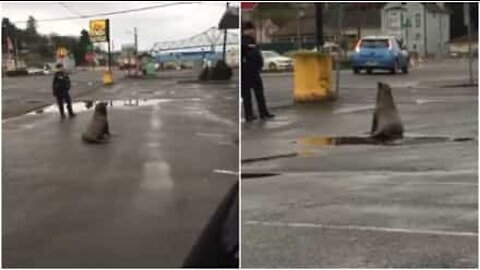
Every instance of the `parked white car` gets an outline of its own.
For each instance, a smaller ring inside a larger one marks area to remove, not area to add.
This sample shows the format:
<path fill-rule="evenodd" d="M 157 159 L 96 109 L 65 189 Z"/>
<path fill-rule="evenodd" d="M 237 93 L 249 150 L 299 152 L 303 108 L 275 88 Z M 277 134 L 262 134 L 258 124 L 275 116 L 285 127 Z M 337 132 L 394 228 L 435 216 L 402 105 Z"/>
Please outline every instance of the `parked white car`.
<path fill-rule="evenodd" d="M 349 51 L 345 51 L 337 44 L 333 42 L 325 42 L 324 46 L 323 47 L 324 52 L 328 53 L 332 56 L 333 60 L 335 60 L 339 57 L 345 57 L 345 59 L 350 59 L 351 55 L 355 54 L 353 50 Z M 310 50 L 313 51 L 317 51 L 316 47 Z"/>
<path fill-rule="evenodd" d="M 44 63 L 43 66 L 32 66 L 27 68 L 27 71 L 29 75 L 47 75 L 51 73 L 52 71 L 52 65 L 54 66 L 55 64 Z"/>
<path fill-rule="evenodd" d="M 280 70 L 289 70 L 293 68 L 293 62 L 291 58 L 289 57 L 283 56 L 274 51 L 262 51 L 262 56 L 264 61 L 263 70 L 275 71 Z"/>
<path fill-rule="evenodd" d="M 28 75 L 47 75 L 51 72 L 48 70 L 43 68 L 35 67 L 31 67 L 27 68 Z"/>

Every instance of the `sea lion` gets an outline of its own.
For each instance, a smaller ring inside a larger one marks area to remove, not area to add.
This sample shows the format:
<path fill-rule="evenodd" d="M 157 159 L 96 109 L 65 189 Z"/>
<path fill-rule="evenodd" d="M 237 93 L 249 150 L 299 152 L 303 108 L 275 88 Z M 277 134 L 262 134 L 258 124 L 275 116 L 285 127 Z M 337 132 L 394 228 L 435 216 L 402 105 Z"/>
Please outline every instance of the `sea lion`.
<path fill-rule="evenodd" d="M 377 140 L 384 141 L 389 141 L 403 138 L 403 133 L 404 131 L 402 123 L 394 102 L 390 86 L 387 84 L 379 82 L 377 95 L 375 111 L 374 111 L 372 127 L 371 132 L 371 137 Z"/>
<path fill-rule="evenodd" d="M 86 131 L 82 135 L 82 140 L 87 143 L 106 143 L 110 137 L 109 127 L 107 117 L 107 103 L 101 102 L 96 105 L 94 111 L 93 116 L 88 126 Z"/>

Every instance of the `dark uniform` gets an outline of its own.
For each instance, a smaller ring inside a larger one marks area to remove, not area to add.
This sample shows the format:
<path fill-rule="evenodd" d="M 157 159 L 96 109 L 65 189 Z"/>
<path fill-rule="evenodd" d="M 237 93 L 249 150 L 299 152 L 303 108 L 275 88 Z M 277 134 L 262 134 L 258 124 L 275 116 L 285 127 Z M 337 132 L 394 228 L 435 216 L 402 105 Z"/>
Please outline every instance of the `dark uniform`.
<path fill-rule="evenodd" d="M 245 117 L 248 122 L 255 119 L 252 106 L 251 93 L 251 89 L 253 89 L 257 102 L 260 117 L 263 119 L 272 117 L 267 108 L 264 95 L 264 89 L 262 79 L 260 75 L 263 65 L 263 58 L 254 38 L 246 35 L 242 35 L 241 54 L 241 93 L 244 106 Z"/>
<path fill-rule="evenodd" d="M 63 118 L 65 117 L 64 108 L 64 102 L 66 102 L 69 116 L 75 116 L 72 109 L 71 99 L 69 93 L 70 88 L 71 86 L 70 79 L 67 73 L 63 71 L 57 71 L 54 75 L 52 89 L 53 87 L 53 95 L 56 97 L 61 117 Z"/>

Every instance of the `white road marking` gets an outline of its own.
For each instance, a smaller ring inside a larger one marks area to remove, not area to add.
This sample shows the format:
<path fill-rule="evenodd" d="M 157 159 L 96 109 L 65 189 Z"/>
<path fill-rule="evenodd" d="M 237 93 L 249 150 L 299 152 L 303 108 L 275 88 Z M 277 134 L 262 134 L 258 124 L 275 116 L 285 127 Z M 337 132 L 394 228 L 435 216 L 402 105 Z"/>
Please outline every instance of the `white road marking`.
<path fill-rule="evenodd" d="M 337 109 L 333 111 L 333 114 L 338 114 L 351 113 L 363 111 L 368 111 L 373 110 L 375 109 L 375 105 L 367 105 L 365 106 L 354 106 L 343 108 Z"/>
<path fill-rule="evenodd" d="M 419 105 L 431 103 L 435 103 L 444 102 L 447 100 L 435 99 L 415 99 L 415 103 Z"/>
<path fill-rule="evenodd" d="M 140 183 L 140 188 L 147 190 L 157 190 L 170 191 L 173 187 L 173 182 L 170 175 L 170 166 L 168 163 L 161 161 L 150 161 L 143 164 L 143 177 Z"/>
<path fill-rule="evenodd" d="M 45 126 L 45 124 L 54 121 L 61 121 L 56 117 L 45 117 L 32 120 L 30 118 L 29 123 L 24 123 L 24 117 L 37 117 L 34 115 L 20 115 L 18 116 L 17 116 L 5 119 L 2 120 L 3 130 L 2 129 L 3 132 L 14 131 L 20 131 L 32 129 L 41 126 Z M 12 129 L 10 125 L 14 125 Z"/>
<path fill-rule="evenodd" d="M 159 132 L 161 132 L 160 108 L 160 104 L 155 104 L 152 109 L 150 121 L 151 129 L 148 134 L 149 141 L 147 143 L 148 148 L 149 160 L 143 164 L 143 179 L 141 183 L 141 187 L 145 187 L 146 189 L 169 190 L 173 189 L 173 182 L 170 176 L 170 165 L 162 160 L 161 154 L 159 150 L 160 145 L 158 141 Z"/>
<path fill-rule="evenodd" d="M 205 137 L 217 139 L 223 139 L 229 136 L 228 135 L 228 134 L 213 133 L 209 133 L 197 132 L 196 135 L 201 137 Z"/>
<path fill-rule="evenodd" d="M 370 226 L 344 225 L 330 225 L 310 223 L 297 223 L 279 222 L 257 221 L 246 221 L 245 224 L 248 225 L 256 225 L 274 227 L 281 227 L 304 228 L 316 228 L 323 229 L 346 230 L 366 231 L 379 232 L 395 233 L 416 234 L 436 235 L 445 236 L 450 236 L 473 237 L 478 237 L 478 232 L 458 231 L 451 231 L 429 230 L 420 230 L 397 228 L 393 228 Z"/>
<path fill-rule="evenodd" d="M 293 172 L 271 171 L 273 173 L 278 173 L 284 175 L 312 175 L 319 176 L 317 175 L 330 176 L 328 175 L 336 176 L 340 175 L 351 176 L 357 176 L 361 175 L 366 176 L 366 175 L 385 176 L 439 176 L 462 175 L 471 175 L 475 176 L 479 172 L 475 169 L 464 169 L 462 170 L 436 170 L 414 171 L 393 171 L 385 170 L 371 171 L 367 170 L 363 171 L 313 171 Z M 479 183 L 475 183 L 476 186 Z M 455 182 L 458 183 L 463 183 L 461 182 Z"/>
<path fill-rule="evenodd" d="M 216 169 L 213 171 L 214 173 L 225 174 L 238 175 L 239 173 L 234 171 L 226 170 Z"/>
<path fill-rule="evenodd" d="M 17 84 L 12 84 L 10 85 L 4 85 L 2 86 L 2 90 L 11 90 L 18 89 L 19 87 L 19 85 Z"/>

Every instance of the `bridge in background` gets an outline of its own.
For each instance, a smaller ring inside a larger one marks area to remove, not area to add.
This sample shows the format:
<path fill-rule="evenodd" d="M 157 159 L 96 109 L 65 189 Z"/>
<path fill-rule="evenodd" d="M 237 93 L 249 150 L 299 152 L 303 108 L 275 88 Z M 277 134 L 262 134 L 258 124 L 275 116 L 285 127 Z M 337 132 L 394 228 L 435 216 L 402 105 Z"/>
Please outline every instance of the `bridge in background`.
<path fill-rule="evenodd" d="M 201 33 L 188 38 L 170 41 L 159 42 L 155 43 L 150 52 L 156 58 L 158 62 L 171 61 L 188 61 L 206 59 L 220 59 L 224 41 L 224 30 L 220 30 L 214 26 Z M 227 30 L 226 43 L 227 51 L 227 55 L 234 55 L 238 56 L 238 51 L 239 39 L 238 30 Z"/>

